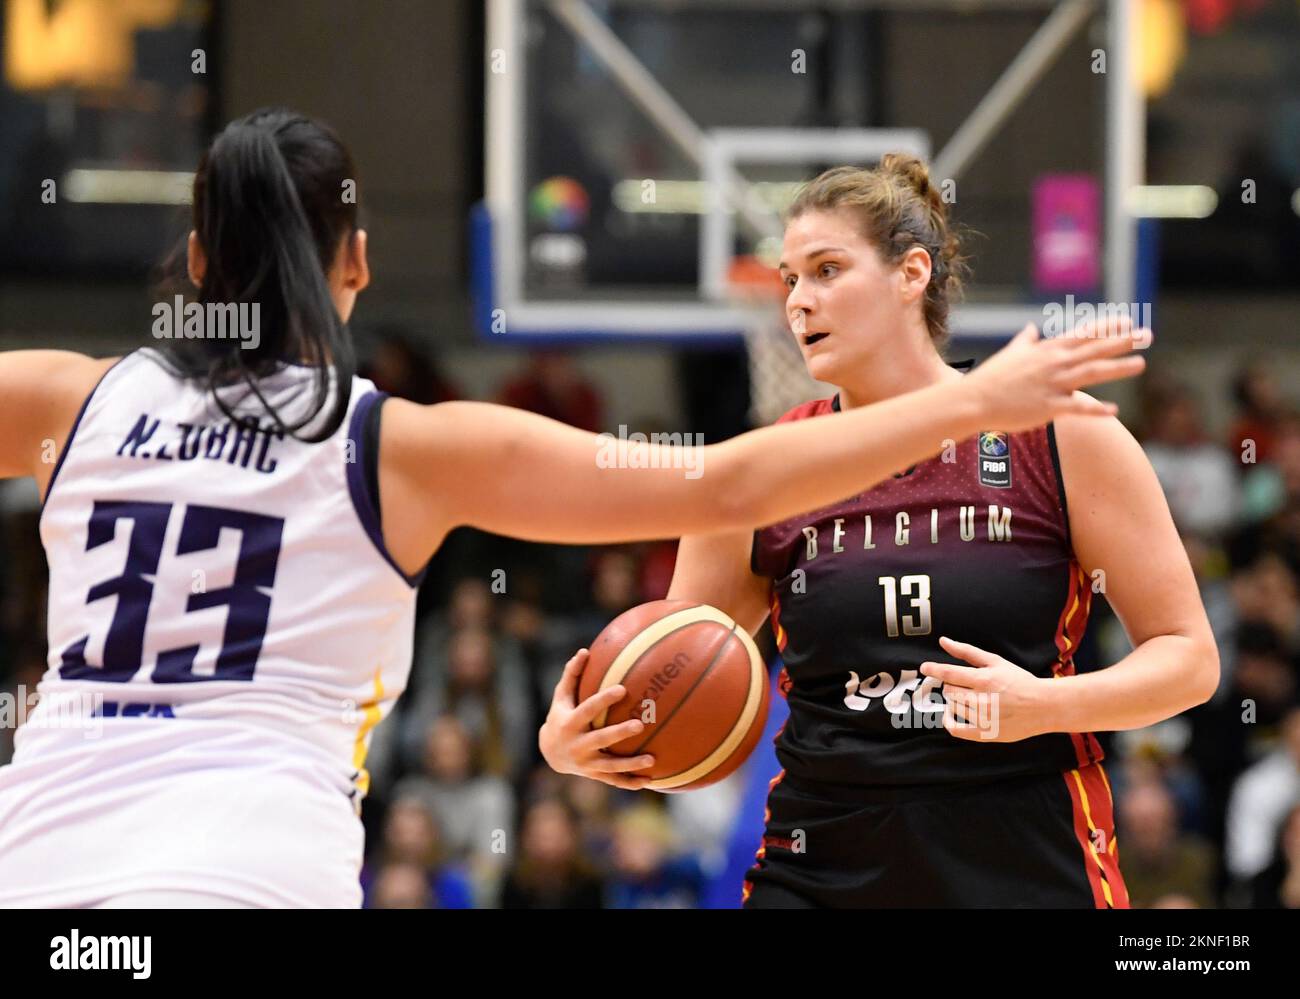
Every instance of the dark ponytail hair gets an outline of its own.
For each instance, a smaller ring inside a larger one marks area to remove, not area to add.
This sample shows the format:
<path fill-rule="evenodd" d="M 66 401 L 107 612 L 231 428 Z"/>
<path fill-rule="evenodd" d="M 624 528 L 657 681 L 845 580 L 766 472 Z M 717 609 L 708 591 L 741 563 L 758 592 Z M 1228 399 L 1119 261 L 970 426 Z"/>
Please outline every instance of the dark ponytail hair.
<path fill-rule="evenodd" d="M 234 420 L 235 414 L 215 390 L 222 386 L 243 383 L 278 429 L 307 442 L 320 442 L 336 432 L 347 411 L 356 361 L 350 334 L 334 306 L 326 278 L 342 239 L 357 229 L 356 197 L 344 199 L 346 181 L 355 182 L 356 172 L 348 149 L 329 127 L 287 109 L 265 108 L 228 124 L 203 155 L 193 181 L 192 226 L 206 257 L 206 270 L 196 298 L 199 303 L 259 304 L 260 343 L 249 350 L 240 339 L 163 340 L 163 356 L 178 377 L 203 381 L 223 412 Z M 274 373 L 281 362 L 306 365 L 315 371 L 312 403 L 301 419 L 288 423 L 262 393 L 257 380 Z M 299 437 L 298 433 L 314 421 L 329 401 L 332 372 L 338 385 L 328 417 L 314 434 Z M 169 267 L 176 279 L 177 256 L 183 267 L 184 253 L 179 252 Z"/>

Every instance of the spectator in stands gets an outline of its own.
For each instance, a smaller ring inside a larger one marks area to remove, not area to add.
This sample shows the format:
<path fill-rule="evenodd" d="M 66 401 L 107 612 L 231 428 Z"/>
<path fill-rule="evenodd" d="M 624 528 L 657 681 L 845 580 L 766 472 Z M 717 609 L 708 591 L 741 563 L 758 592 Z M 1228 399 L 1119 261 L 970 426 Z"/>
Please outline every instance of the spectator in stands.
<path fill-rule="evenodd" d="M 640 586 L 640 571 L 635 548 L 631 546 L 603 548 L 590 552 L 587 558 L 589 571 L 577 609 L 565 618 L 563 623 L 551 631 L 547 662 L 539 680 L 545 693 L 544 706 L 549 710 L 550 698 L 562 673 L 564 665 L 574 648 L 589 647 L 598 634 L 619 614 L 643 602 Z"/>
<path fill-rule="evenodd" d="M 435 907 L 428 880 L 418 865 L 400 862 L 383 865 L 376 875 L 371 896 L 365 907 L 377 909 L 430 909 Z"/>
<path fill-rule="evenodd" d="M 522 671 L 520 650 L 517 642 L 497 627 L 498 596 L 493 594 L 486 576 L 461 576 L 450 584 L 445 605 L 417 620 L 413 663 L 406 694 L 389 717 L 373 733 L 367 766 L 377 787 L 386 789 L 400 769 L 418 769 L 424 753 L 428 727 L 434 718 L 445 712 L 447 678 L 451 671 L 449 660 L 454 636 L 461 630 L 486 631 L 491 635 L 492 657 L 498 675 L 514 676 Z M 527 757 L 533 753 L 531 745 L 524 752 Z"/>
<path fill-rule="evenodd" d="M 471 887 L 467 876 L 453 864 L 448 863 L 444 855 L 437 821 L 422 799 L 412 796 L 398 799 L 389 809 L 384 819 L 383 836 L 376 863 L 381 874 L 384 869 L 395 866 L 414 866 L 423 871 L 428 882 L 430 908 L 463 909 L 472 907 Z M 371 907 L 371 897 L 377 883 L 372 880 L 374 867 L 369 863 L 362 869 L 361 880 L 367 907 Z"/>
<path fill-rule="evenodd" d="M 1271 863 L 1251 881 L 1251 907 L 1265 909 L 1300 909 L 1300 802 L 1296 802 L 1283 821 Z"/>
<path fill-rule="evenodd" d="M 1226 861 L 1230 873 L 1237 882 L 1249 882 L 1268 866 L 1273 857 L 1278 835 L 1288 814 L 1300 800 L 1300 704 L 1292 707 L 1284 720 L 1280 746 L 1244 772 L 1234 786 L 1228 808 L 1227 825 Z"/>
<path fill-rule="evenodd" d="M 576 814 L 561 798 L 549 797 L 534 802 L 526 811 L 519 837 L 519 858 L 507 877 L 502 893 L 501 906 L 508 909 L 594 909 L 602 907 L 603 883 L 588 859 L 582 854 Z"/>
<path fill-rule="evenodd" d="M 1208 441 L 1202 431 L 1201 418 L 1196 399 L 1189 390 L 1180 387 L 1170 391 L 1165 398 L 1163 407 L 1153 414 L 1143 446 L 1164 491 L 1176 524 L 1183 533 L 1188 531 L 1217 538 L 1231 527 L 1238 512 L 1238 482 L 1235 461 L 1222 446 Z"/>
<path fill-rule="evenodd" d="M 1211 846 L 1203 840 L 1180 830 L 1175 800 L 1169 791 L 1158 780 L 1144 780 L 1129 787 L 1120 798 L 1118 811 L 1120 824 L 1116 834 L 1123 852 L 1125 881 L 1133 908 L 1165 907 L 1172 898 L 1190 902 L 1197 908 L 1212 908 L 1215 903 L 1214 883 L 1215 857 Z"/>
<path fill-rule="evenodd" d="M 1300 650 L 1300 581 L 1281 557 L 1273 553 L 1266 553 L 1243 571 L 1234 576 L 1232 586 L 1239 621 L 1268 627 L 1275 632 L 1283 649 L 1292 654 Z"/>
<path fill-rule="evenodd" d="M 638 801 L 643 793 L 619 790 L 601 782 L 589 780 L 572 775 L 560 775 L 543 763 L 535 768 L 529 779 L 526 792 L 529 797 L 539 800 L 545 797 L 557 797 L 562 799 L 575 818 L 581 853 L 602 869 L 607 869 L 612 849 L 614 817 L 618 809 Z"/>
<path fill-rule="evenodd" d="M 1114 733 L 1112 744 L 1121 764 L 1112 770 L 1111 783 L 1116 800 L 1122 799 L 1129 788 L 1136 788 L 1146 783 L 1156 783 L 1171 796 L 1180 829 L 1190 833 L 1204 834 L 1212 831 L 1214 825 L 1207 815 L 1208 806 L 1205 786 L 1189 753 L 1194 727 L 1185 716 L 1175 716 L 1151 726 Z"/>
<path fill-rule="evenodd" d="M 535 754 L 536 733 L 530 701 L 529 679 L 517 657 L 498 664 L 492 634 L 480 627 L 467 627 L 452 633 L 448 644 L 445 673 L 440 677 L 428 677 L 405 719 L 407 749 L 417 745 L 433 719 L 449 713 L 457 717 L 480 746 L 483 771 L 513 779 L 531 763 Z"/>
<path fill-rule="evenodd" d="M 1297 681 L 1295 665 L 1277 630 L 1269 624 L 1246 621 L 1239 626 L 1236 637 L 1234 688 L 1240 696 L 1241 702 L 1252 709 L 1249 721 L 1264 731 L 1263 738 L 1271 746 L 1276 734 L 1274 730 L 1293 704 L 1297 693 Z M 1247 748 L 1252 759 L 1258 755 L 1257 751 Z"/>
<path fill-rule="evenodd" d="M 434 677 L 446 677 L 448 652 L 453 636 L 460 631 L 469 629 L 489 632 L 492 637 L 495 657 L 499 660 L 519 657 L 517 645 L 501 630 L 498 611 L 501 605 L 502 595 L 493 593 L 488 578 L 481 576 L 465 576 L 452 583 L 445 607 L 428 614 L 417 626 L 416 646 L 410 688 L 416 691 L 434 681 Z"/>
<path fill-rule="evenodd" d="M 558 613 L 547 613 L 543 605 L 545 585 L 541 576 L 531 570 L 512 572 L 509 594 L 505 595 L 501 616 L 501 633 L 514 645 L 528 682 L 530 711 L 534 718 L 543 719 L 549 711 L 555 688 L 565 663 L 575 647 L 588 647 L 595 635 L 582 632 L 570 616 Z M 531 763 L 541 759 L 534 739 L 529 751 Z M 558 578 L 551 582 L 552 587 L 565 585 Z"/>
<path fill-rule="evenodd" d="M 1235 565 L 1246 564 L 1255 560 L 1263 553 L 1274 552 L 1285 561 L 1293 574 L 1300 578 L 1300 419 L 1288 419 L 1284 424 L 1277 443 L 1274 463 L 1256 466 L 1247 477 L 1244 487 L 1248 505 L 1247 512 L 1249 520 L 1232 539 L 1230 548 Z"/>
<path fill-rule="evenodd" d="M 592 578 L 589 604 L 579 616 L 579 629 L 588 635 L 588 639 L 580 644 L 585 646 L 611 621 L 620 614 L 641 602 L 639 567 L 634 553 L 629 547 L 604 548 L 595 554 L 591 563 Z"/>
<path fill-rule="evenodd" d="M 1234 378 L 1231 389 L 1237 409 L 1226 443 L 1229 451 L 1240 455 L 1248 442 L 1253 442 L 1254 461 L 1262 463 L 1273 461 L 1277 442 L 1280 422 L 1287 410 L 1287 404 L 1281 394 L 1272 366 L 1264 362 L 1255 362 L 1242 367 Z M 1247 463 L 1242 463 L 1242 472 L 1251 466 Z"/>
<path fill-rule="evenodd" d="M 497 898 L 506 863 L 507 832 L 513 828 L 514 804 L 509 784 L 499 776 L 484 774 L 477 758 L 478 748 L 462 722 L 451 714 L 433 720 L 428 729 L 424 772 L 398 781 L 393 793 L 394 801 L 411 797 L 420 800 L 435 818 L 443 834 L 446 856 L 467 866 L 477 906 L 490 906 Z"/>
<path fill-rule="evenodd" d="M 1191 754 L 1211 799 L 1213 810 L 1220 816 L 1225 814 L 1232 787 L 1243 770 L 1271 749 L 1277 737 L 1278 727 L 1292 704 L 1296 687 L 1294 671 L 1275 631 L 1267 624 L 1244 622 L 1238 628 L 1233 640 L 1234 672 L 1227 692 L 1188 713 L 1194 732 Z"/>
<path fill-rule="evenodd" d="M 605 865 L 611 856 L 614 832 L 614 821 L 617 803 L 635 802 L 643 792 L 622 791 L 600 782 L 571 776 L 565 776 L 564 795 L 578 817 L 579 832 L 584 854 Z"/>
<path fill-rule="evenodd" d="M 606 907 L 621 909 L 646 908 L 693 908 L 699 905 L 705 878 L 696 858 L 688 854 L 674 854 L 675 833 L 670 820 L 661 808 L 653 804 L 637 804 L 623 811 L 615 818 L 612 858 L 613 870 L 607 885 Z"/>

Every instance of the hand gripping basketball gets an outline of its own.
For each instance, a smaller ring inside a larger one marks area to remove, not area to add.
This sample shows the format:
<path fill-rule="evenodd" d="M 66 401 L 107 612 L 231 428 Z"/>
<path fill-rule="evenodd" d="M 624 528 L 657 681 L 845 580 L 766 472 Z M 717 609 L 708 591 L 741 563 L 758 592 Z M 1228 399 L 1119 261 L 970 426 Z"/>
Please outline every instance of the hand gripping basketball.
<path fill-rule="evenodd" d="M 538 740 L 552 767 L 598 779 L 622 787 L 642 787 L 661 792 L 679 792 L 704 787 L 726 778 L 745 762 L 763 732 L 769 700 L 767 667 L 748 633 L 725 613 L 704 603 L 660 599 L 631 608 L 611 621 L 587 649 L 571 660 L 557 689 L 551 715 Z"/>
<path fill-rule="evenodd" d="M 625 697 L 626 689 L 621 685 L 615 685 L 598 692 L 578 705 L 576 701 L 579 680 L 590 656 L 587 649 L 580 649 L 568 662 L 555 689 L 548 716 L 539 733 L 539 747 L 547 763 L 559 773 L 576 774 L 620 788 L 634 790 L 646 787 L 650 778 L 635 776 L 634 771 L 645 769 L 655 763 L 653 755 L 645 754 L 633 757 L 619 757 L 606 754 L 601 751 L 622 740 L 639 735 L 646 727 L 639 717 L 593 731 L 592 722 Z"/>

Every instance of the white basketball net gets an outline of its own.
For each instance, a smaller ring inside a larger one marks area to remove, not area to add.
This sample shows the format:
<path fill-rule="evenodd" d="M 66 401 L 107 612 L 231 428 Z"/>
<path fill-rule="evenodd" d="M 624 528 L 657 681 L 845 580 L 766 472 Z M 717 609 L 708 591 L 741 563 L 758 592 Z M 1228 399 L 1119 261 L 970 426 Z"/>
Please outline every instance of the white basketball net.
<path fill-rule="evenodd" d="M 804 402 L 834 395 L 834 387 L 813 379 L 807 372 L 801 352 L 785 320 L 780 302 L 770 302 L 759 308 L 751 299 L 748 303 L 750 316 L 745 333 L 751 389 L 750 416 L 755 425 L 764 426 L 773 423 L 792 408 Z"/>

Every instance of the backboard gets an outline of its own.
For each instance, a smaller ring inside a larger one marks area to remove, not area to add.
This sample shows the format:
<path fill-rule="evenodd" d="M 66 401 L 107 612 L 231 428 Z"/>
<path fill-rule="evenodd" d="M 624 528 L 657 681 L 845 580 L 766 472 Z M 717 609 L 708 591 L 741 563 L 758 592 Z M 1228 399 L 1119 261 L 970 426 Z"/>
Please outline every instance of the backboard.
<path fill-rule="evenodd" d="M 740 335 L 749 320 L 726 295 L 727 266 L 738 256 L 767 254 L 780 243 L 781 213 L 798 184 L 842 162 L 871 167 L 889 150 L 925 156 L 961 230 L 975 276 L 951 320 L 956 336 L 1005 338 L 1028 321 L 1042 322 L 1044 304 L 1067 295 L 1127 303 L 1133 296 L 1135 226 L 1117 193 L 1141 180 L 1141 100 L 1131 78 L 1132 6 L 1121 2 L 937 2 L 708 0 L 687 4 L 665 0 L 488 0 L 486 199 L 472 218 L 476 318 L 485 336 L 540 342 L 651 337 L 699 342 Z"/>

